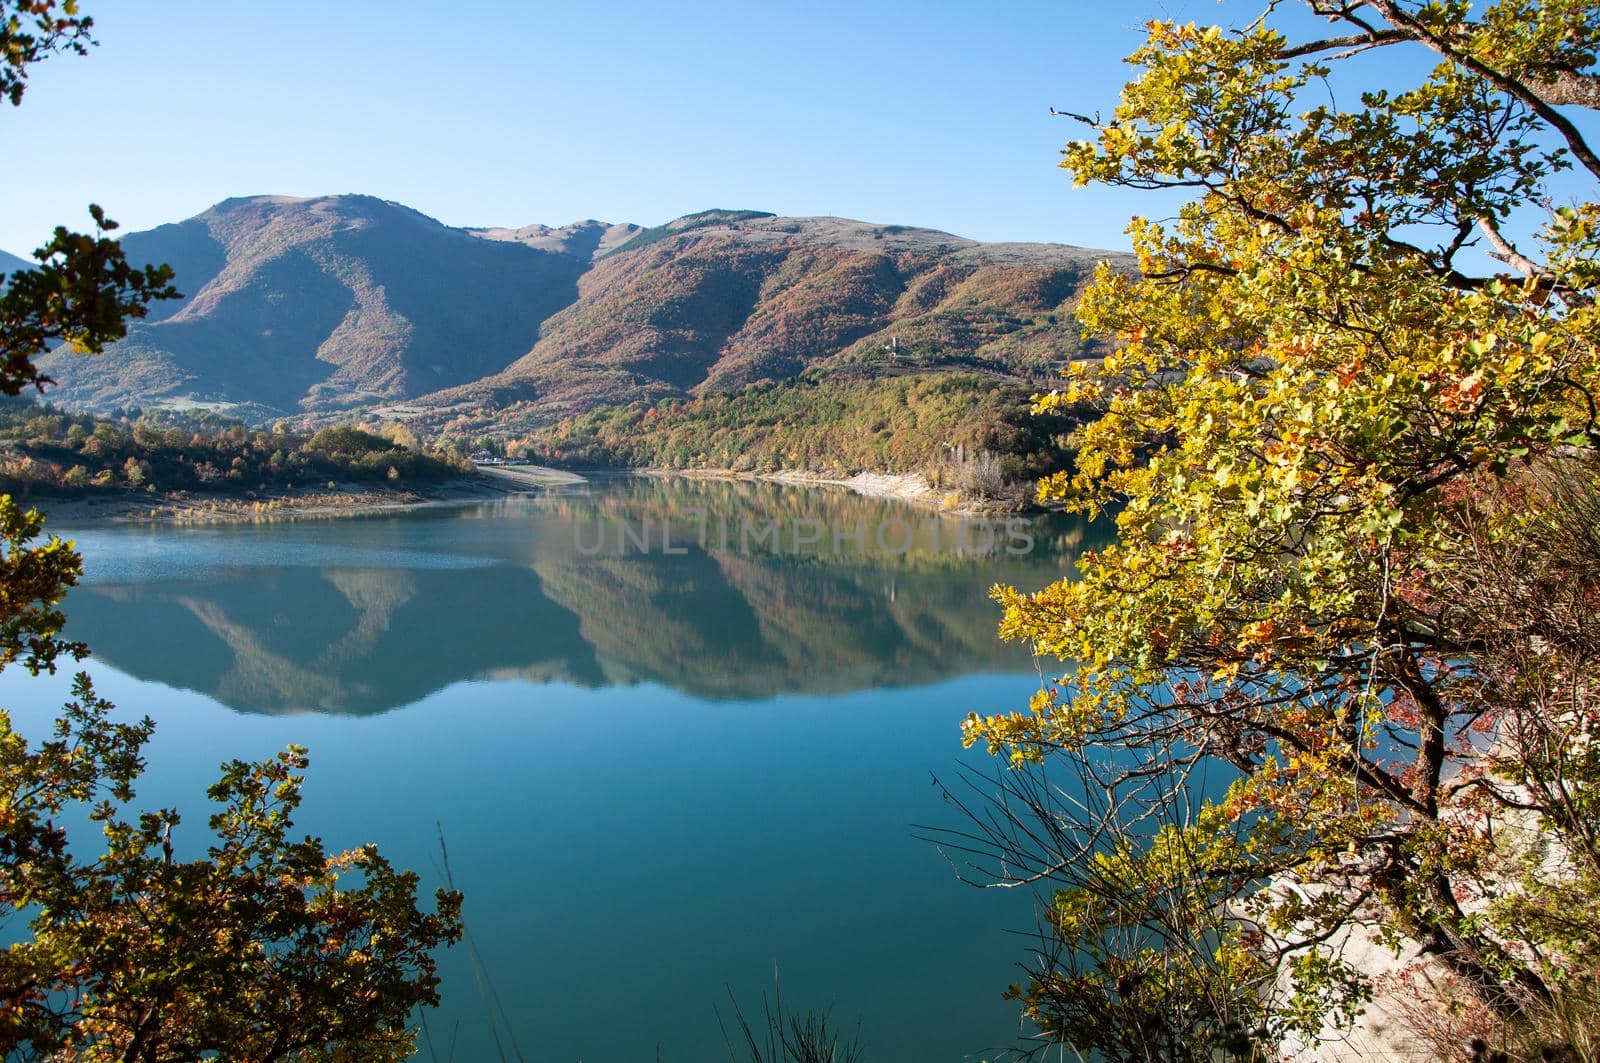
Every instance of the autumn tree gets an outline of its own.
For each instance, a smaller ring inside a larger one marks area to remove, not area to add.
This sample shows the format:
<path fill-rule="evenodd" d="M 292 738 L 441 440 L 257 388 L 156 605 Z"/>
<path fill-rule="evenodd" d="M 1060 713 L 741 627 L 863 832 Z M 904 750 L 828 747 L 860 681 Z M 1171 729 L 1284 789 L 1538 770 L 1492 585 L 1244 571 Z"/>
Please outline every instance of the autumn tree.
<path fill-rule="evenodd" d="M 1076 467 L 1040 483 L 1040 499 L 1116 521 L 1116 545 L 1083 557 L 1077 575 L 1037 592 L 998 588 L 1003 633 L 1066 665 L 1025 710 L 970 718 L 964 734 L 1027 771 L 1070 761 L 1095 799 L 1063 809 L 1057 788 L 1030 806 L 1055 835 L 991 817 L 980 835 L 1014 857 L 1000 877 L 1051 886 L 1050 928 L 1063 949 L 1016 990 L 1043 1035 L 1121 1058 L 1171 1058 L 1122 1031 L 1178 1024 L 1179 1055 L 1210 1059 L 1212 1050 L 1270 1054 L 1351 1020 L 1370 988 L 1336 947 L 1355 926 L 1422 947 L 1471 994 L 1500 1034 L 1537 1023 L 1591 1053 L 1597 927 L 1568 915 L 1600 905 L 1600 730 L 1593 617 L 1600 609 L 1591 516 L 1600 493 L 1599 160 L 1583 134 L 1585 114 L 1600 106 L 1600 6 L 1589 0 L 1306 0 L 1233 30 L 1154 22 L 1113 114 L 1072 117 L 1089 128 L 1062 162 L 1077 182 L 1191 193 L 1173 221 L 1132 221 L 1138 275 L 1101 270 L 1080 311 L 1087 329 L 1115 340 L 1115 351 L 1035 403 L 1043 411 L 1090 403 L 1098 417 L 1076 434 Z M 1371 84 L 1373 54 L 1425 56 L 1424 76 L 1409 86 Z M 1225 792 L 1206 792 L 1198 774 L 1233 773 Z"/>
<path fill-rule="evenodd" d="M 51 735 L 29 742 L 0 710 L 0 919 L 10 943 L 0 951 L 0 1051 L 7 1059 L 168 1060 L 402 1060 L 413 1053 L 412 1011 L 438 1001 L 433 951 L 460 938 L 459 894 L 440 890 L 432 914 L 418 908 L 416 874 L 396 870 L 372 847 L 329 853 L 320 840 L 292 834 L 307 756 L 297 746 L 264 763 L 229 762 L 209 795 L 218 806 L 205 835 L 191 835 L 174 809 L 142 810 L 133 802 L 152 721 L 114 722 L 111 709 L 81 672 Z M 126 321 L 142 316 L 149 301 L 175 296 L 167 267 L 132 267 L 109 232 L 116 226 L 91 207 L 97 233 L 86 236 L 58 228 L 33 269 L 0 278 L 0 392 L 10 395 L 49 384 L 34 360 L 59 345 L 91 354 L 125 335 Z M 43 518 L 0 495 L 0 666 L 50 672 L 87 654 L 85 646 L 62 639 L 62 599 L 82 570 L 71 544 L 43 534 Z M 55 51 L 85 51 L 92 23 L 68 0 L 0 0 L 0 95 L 20 103 L 28 66 Z M 98 847 L 69 844 L 68 823 L 83 823 L 100 834 Z"/>
<path fill-rule="evenodd" d="M 40 390 L 51 381 L 40 373 L 34 360 L 61 343 L 81 353 L 95 353 L 126 335 L 126 321 L 144 317 L 150 302 L 177 297 L 171 269 L 164 266 L 131 267 L 116 240 L 105 235 L 118 228 L 97 205 L 88 208 L 97 230 L 92 236 L 57 227 L 51 240 L 34 253 L 39 265 L 0 278 L 0 394 L 16 395 L 29 386 Z M 75 0 L 0 0 L 0 96 L 16 106 L 22 102 L 30 66 L 58 52 L 86 54 L 94 21 L 81 13 Z"/>

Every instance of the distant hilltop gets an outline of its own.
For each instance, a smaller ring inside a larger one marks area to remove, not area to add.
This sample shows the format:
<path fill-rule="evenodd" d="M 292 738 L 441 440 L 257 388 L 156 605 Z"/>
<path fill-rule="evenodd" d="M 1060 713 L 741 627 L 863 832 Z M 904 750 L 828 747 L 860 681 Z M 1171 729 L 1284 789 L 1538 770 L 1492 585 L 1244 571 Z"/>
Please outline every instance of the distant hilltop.
<path fill-rule="evenodd" d="M 308 198 L 262 196 L 228 199 L 193 218 L 124 237 L 130 261 L 171 264 L 184 300 L 152 306 L 152 314 L 102 357 L 51 354 L 44 367 L 58 382 L 51 400 L 88 409 L 202 406 L 260 421 L 285 416 L 372 410 L 402 417 L 492 419 L 495 410 L 515 403 L 523 420 L 554 420 L 603 405 L 704 395 L 812 372 L 858 376 L 957 369 L 1022 379 L 1038 377 L 1087 352 L 1071 313 L 1098 261 L 1129 262 L 1126 255 L 1054 244 L 980 243 L 933 230 L 828 217 L 788 218 L 751 210 L 709 210 L 653 227 L 588 220 L 560 227 L 454 228 L 399 204 L 366 195 Z M 0 270 L 25 269 L 27 262 L 4 255 Z"/>
<path fill-rule="evenodd" d="M 4 251 L 0 249 L 0 274 L 9 274 L 16 271 L 31 268 L 35 263 Z"/>

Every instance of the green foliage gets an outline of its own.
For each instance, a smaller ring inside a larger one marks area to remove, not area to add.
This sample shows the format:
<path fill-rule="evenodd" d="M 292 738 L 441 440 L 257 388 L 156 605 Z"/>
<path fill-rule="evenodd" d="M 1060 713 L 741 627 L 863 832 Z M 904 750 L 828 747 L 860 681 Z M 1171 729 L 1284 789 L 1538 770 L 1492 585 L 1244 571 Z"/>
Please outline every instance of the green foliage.
<path fill-rule="evenodd" d="M 1108 750 L 1111 794 L 1147 776 L 1225 761 L 1238 776 L 1227 793 L 1191 809 L 1192 794 L 1147 794 L 1107 812 L 1100 837 L 1123 838 L 1139 818 L 1171 814 L 1199 862 L 1181 886 L 1207 898 L 1220 881 L 1239 928 L 1209 942 L 1167 937 L 1151 945 L 1161 964 L 1184 970 L 1183 952 L 1212 951 L 1211 974 L 1185 992 L 1233 1003 L 1254 992 L 1222 963 L 1236 943 L 1294 989 L 1266 1025 L 1307 1038 L 1349 1021 L 1360 974 L 1321 962 L 1320 944 L 1371 920 L 1421 943 L 1503 1023 L 1546 1012 L 1595 948 L 1592 925 L 1559 942 L 1494 913 L 1551 895 L 1593 908 L 1596 771 L 1573 751 L 1593 747 L 1599 674 L 1584 630 L 1503 596 L 1548 571 L 1591 596 L 1592 551 L 1581 535 L 1530 540 L 1530 522 L 1571 525 L 1563 510 L 1595 474 L 1600 388 L 1600 204 L 1543 211 L 1538 202 L 1547 177 L 1575 164 L 1600 179 L 1600 161 L 1549 101 L 1591 105 L 1597 5 L 1501 0 L 1470 21 L 1467 3 L 1312 4 L 1352 34 L 1295 44 L 1261 20 L 1236 32 L 1154 22 L 1115 114 L 1064 153 L 1076 181 L 1199 191 L 1171 225 L 1133 220 L 1141 276 L 1101 272 L 1079 311 L 1086 329 L 1117 341 L 1115 352 L 1035 404 L 1043 412 L 1093 402 L 1100 415 L 1076 435 L 1076 467 L 1042 480 L 1039 497 L 1085 513 L 1116 512 L 1117 544 L 1080 561 L 1079 577 L 1031 594 L 1001 587 L 1002 632 L 1070 665 L 1025 711 L 969 719 L 965 738 L 1025 764 Z M 1336 75 L 1350 52 L 1418 45 L 1443 59 L 1414 89 L 1363 94 L 1341 111 L 1310 87 Z M 1047 970 L 1023 994 L 1046 1031 L 1093 1013 L 1104 985 L 1056 990 Z M 1510 823 L 1558 841 L 1559 862 L 1532 853 L 1508 876 Z M 1057 868 L 1058 908 L 1078 905 L 1093 885 L 1070 860 Z M 1059 924 L 1067 949 L 1103 946 L 1100 927 Z M 1475 240 L 1515 273 L 1469 273 Z M 1540 235 L 1523 249 L 1504 234 L 1525 225 Z M 1147 865 L 1160 843 L 1144 836 L 1132 860 Z"/>
<path fill-rule="evenodd" d="M 83 56 L 92 40 L 89 35 L 94 20 L 80 14 L 75 0 L 64 0 L 59 4 L 52 0 L 5 0 L 0 6 L 0 93 L 14 105 L 20 105 L 26 87 L 27 67 L 53 53 L 65 51 Z"/>
<path fill-rule="evenodd" d="M 97 353 L 126 335 L 126 319 L 144 317 L 148 302 L 179 297 L 171 283 L 173 272 L 165 266 L 130 267 L 118 242 L 104 234 L 118 228 L 96 205 L 89 209 L 98 231 L 93 237 L 57 227 L 51 241 L 34 253 L 41 265 L 11 274 L 0 294 L 0 391 L 13 397 L 30 385 L 40 390 L 51 381 L 33 363 L 57 343 L 79 353 Z"/>
<path fill-rule="evenodd" d="M 30 934 L 0 951 L 0 1052 L 9 1058 L 162 1059 L 221 1051 L 233 1058 L 312 1059 L 342 1048 L 350 1059 L 404 1060 L 414 1048 L 407 1024 L 414 1007 L 438 1003 L 432 950 L 460 937 L 459 894 L 439 890 L 435 914 L 423 914 L 416 905 L 417 876 L 396 871 L 371 847 L 329 854 L 320 840 L 290 836 L 307 757 L 298 747 L 261 764 L 229 763 L 210 795 L 222 808 L 209 822 L 215 839 L 201 859 L 182 860 L 174 852 L 180 818 L 175 810 L 139 811 L 132 804 L 153 722 L 119 723 L 82 673 L 50 739 L 31 744 L 0 710 L 0 919 L 26 921 Z M 29 670 L 52 669 L 58 656 L 82 657 L 83 646 L 59 639 L 63 618 L 56 607 L 81 570 L 79 555 L 55 538 L 36 544 L 43 520 L 0 495 L 0 530 L 6 545 L 0 568 L 0 666 L 20 659 Z M 80 818 L 100 827 L 104 851 L 87 859 L 69 841 L 63 822 Z"/>
<path fill-rule="evenodd" d="M 440 890 L 433 915 L 417 908 L 417 876 L 395 870 L 371 847 L 330 854 L 318 839 L 291 834 L 307 757 L 297 746 L 263 763 L 230 762 L 209 795 L 221 808 L 209 821 L 213 841 L 197 860 L 178 856 L 180 816 L 172 809 L 142 810 L 132 804 L 153 722 L 118 723 L 82 672 L 50 738 L 31 743 L 0 710 L 0 922 L 29 931 L 0 949 L 0 1053 L 8 1059 L 158 1060 L 224 1058 L 259 1060 L 404 1060 L 416 1047 L 407 1025 L 414 1008 L 438 1003 L 432 951 L 460 938 L 459 894 Z M 56 343 L 92 354 L 125 335 L 127 319 L 142 316 L 147 302 L 175 296 L 166 267 L 131 268 L 116 241 L 57 230 L 35 269 L 11 275 L 0 296 L 0 390 L 9 396 L 50 383 L 33 361 Z M 0 494 L 0 669 L 19 660 L 29 671 L 53 670 L 60 656 L 83 657 L 84 646 L 62 640 L 60 602 L 82 570 L 78 554 L 53 536 L 41 544 L 42 518 Z M 117 426 L 14 401 L 4 408 L 8 424 L 40 443 L 82 458 L 101 477 L 140 486 L 172 468 L 190 468 L 181 451 L 218 444 L 136 420 Z M 26 65 L 59 48 L 82 51 L 89 25 L 71 2 L 0 3 L 0 91 L 19 102 Z M 67 822 L 98 826 L 102 845 L 91 855 L 69 842 Z M 261 440 L 235 428 L 232 472 Z M 79 488 L 90 473 L 81 463 L 60 473 L 60 483 Z M 377 454 L 359 434 L 332 438 L 362 448 L 361 462 Z M 116 227 L 91 207 L 101 234 Z"/>
<path fill-rule="evenodd" d="M 434 915 L 417 909 L 417 876 L 397 871 L 370 846 L 329 854 L 320 839 L 291 835 L 307 758 L 297 746 L 263 763 L 230 762 L 208 794 L 221 808 L 210 819 L 211 842 L 202 859 L 183 860 L 174 853 L 181 820 L 176 810 L 136 811 L 129 807 L 154 723 L 113 724 L 107 704 L 81 673 L 51 739 L 31 746 L 0 711 L 0 803 L 7 843 L 0 851 L 0 914 L 26 917 L 32 936 L 0 952 L 0 1047 L 10 1059 L 64 1055 L 87 1060 L 202 1058 L 212 1052 L 236 1059 L 285 1060 L 328 1059 L 403 1060 L 416 1048 L 408 1023 L 414 1008 L 439 1002 L 431 950 L 460 939 L 460 895 L 440 889 Z M 104 854 L 84 861 L 70 849 L 58 819 L 69 811 L 84 812 L 103 834 Z"/>
<path fill-rule="evenodd" d="M 97 205 L 88 208 L 98 230 L 93 237 L 57 227 L 50 242 L 35 252 L 39 266 L 0 277 L 0 394 L 17 395 L 26 386 L 41 388 L 49 382 L 33 362 L 58 343 L 81 353 L 95 353 L 126 335 L 126 319 L 145 317 L 148 302 L 178 297 L 170 269 L 163 266 L 130 267 L 118 242 L 104 235 L 118 228 Z M 0 93 L 17 106 L 23 99 L 28 66 L 60 50 L 86 55 L 92 19 L 80 15 L 75 0 L 3 0 L 0 4 Z"/>
<path fill-rule="evenodd" d="M 51 535 L 42 545 L 34 542 L 43 531 L 43 517 L 35 510 L 24 511 L 7 495 L 0 495 L 0 538 L 6 546 L 0 560 L 0 587 L 6 592 L 0 599 L 0 669 L 19 661 L 32 673 L 54 671 L 56 658 L 64 654 L 80 659 L 86 652 L 81 645 L 58 639 L 65 620 L 58 606 L 81 573 L 81 559 L 70 545 Z"/>
<path fill-rule="evenodd" d="M 1061 459 L 1057 441 L 1074 423 L 1071 415 L 1027 418 L 1024 389 L 1014 383 L 956 373 L 876 379 L 803 378 L 780 384 L 763 384 L 693 399 L 597 410 L 511 442 L 512 450 L 549 463 L 574 466 L 713 468 L 761 472 L 795 469 L 845 476 L 864 471 L 916 471 L 938 463 L 953 450 L 999 454 L 1005 479 L 1033 477 L 1053 470 Z"/>
<path fill-rule="evenodd" d="M 13 493 L 72 496 L 116 493 L 130 488 L 232 494 L 328 482 L 387 483 L 426 483 L 451 478 L 470 471 L 467 463 L 425 450 L 414 449 L 360 428 L 345 426 L 323 429 L 310 436 L 275 430 L 250 429 L 218 418 L 149 413 L 115 420 L 61 411 L 49 405 L 16 400 L 0 403 L 0 487 Z"/>

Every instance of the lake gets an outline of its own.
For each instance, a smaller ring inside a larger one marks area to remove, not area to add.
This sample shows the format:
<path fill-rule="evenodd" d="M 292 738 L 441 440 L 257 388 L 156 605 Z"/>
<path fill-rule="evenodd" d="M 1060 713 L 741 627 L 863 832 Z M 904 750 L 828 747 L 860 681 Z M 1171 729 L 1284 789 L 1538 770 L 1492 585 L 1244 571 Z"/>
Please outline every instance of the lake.
<path fill-rule="evenodd" d="M 727 1058 L 715 1009 L 730 1019 L 729 989 L 756 1020 L 778 969 L 786 1008 L 829 1010 L 836 1025 L 859 1029 L 871 1063 L 990 1058 L 1018 1036 L 1016 1006 L 1001 999 L 1028 947 L 1035 902 L 1021 893 L 968 887 L 914 824 L 960 825 L 931 780 L 988 757 L 959 748 L 964 715 L 1022 707 L 1039 680 L 1026 648 L 998 642 L 991 584 L 1039 587 L 1067 571 L 1092 537 L 1083 525 L 1057 516 L 1016 523 L 965 521 L 834 490 L 686 479 L 615 478 L 523 498 L 370 517 L 248 525 L 66 529 L 86 556 L 86 580 L 67 598 L 68 635 L 89 642 L 96 685 L 126 713 L 158 721 L 140 802 L 188 809 L 180 845 L 200 849 L 205 790 L 224 758 L 266 756 L 292 742 L 309 746 L 313 759 L 298 825 L 338 849 L 370 841 L 436 886 L 441 831 L 477 954 L 462 945 L 442 957 L 444 1007 L 427 1016 L 433 1058 L 697 1062 Z M 67 682 L 10 669 L 0 682 L 19 729 L 38 737 L 63 697 Z"/>

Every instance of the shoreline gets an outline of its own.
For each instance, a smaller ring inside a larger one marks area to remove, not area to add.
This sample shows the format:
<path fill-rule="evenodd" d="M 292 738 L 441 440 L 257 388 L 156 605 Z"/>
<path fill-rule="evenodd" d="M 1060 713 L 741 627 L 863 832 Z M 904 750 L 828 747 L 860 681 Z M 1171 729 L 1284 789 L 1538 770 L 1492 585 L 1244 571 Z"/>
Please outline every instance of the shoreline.
<path fill-rule="evenodd" d="M 20 505 L 39 509 L 53 526 L 85 527 L 118 524 L 158 524 L 181 525 L 267 522 L 306 519 L 324 519 L 398 513 L 526 495 L 548 488 L 581 484 L 608 476 L 768 482 L 797 487 L 840 487 L 863 497 L 891 500 L 954 517 L 986 517 L 1027 512 L 1025 507 L 932 486 L 920 473 L 863 472 L 847 478 L 791 468 L 768 473 L 728 469 L 679 469 L 652 467 L 572 471 L 537 465 L 480 466 L 474 475 L 421 486 L 395 488 L 351 483 L 250 496 L 221 494 L 122 494 L 73 498 L 42 496 L 17 499 Z"/>
<path fill-rule="evenodd" d="M 800 487 L 841 487 L 865 497 L 902 501 L 922 509 L 928 509 L 952 516 L 972 517 L 1023 513 L 1027 510 L 1022 506 L 969 495 L 957 490 L 934 487 L 921 473 L 860 472 L 849 478 L 840 478 L 803 470 L 782 470 L 764 473 L 726 469 L 680 469 L 645 467 L 634 469 L 616 470 L 619 474 L 652 477 L 677 477 L 777 483 Z"/>
<path fill-rule="evenodd" d="M 586 482 L 580 474 L 536 466 L 482 467 L 473 475 L 422 486 L 397 488 L 346 483 L 327 488 L 265 493 L 252 497 L 219 494 L 151 495 L 143 496 L 127 493 L 98 498 L 29 497 L 16 499 L 22 507 L 39 509 L 51 527 L 83 527 L 117 524 L 167 524 L 180 525 L 268 522 L 305 519 L 324 519 L 406 512 L 435 507 L 464 505 L 533 493 L 539 489 Z"/>

